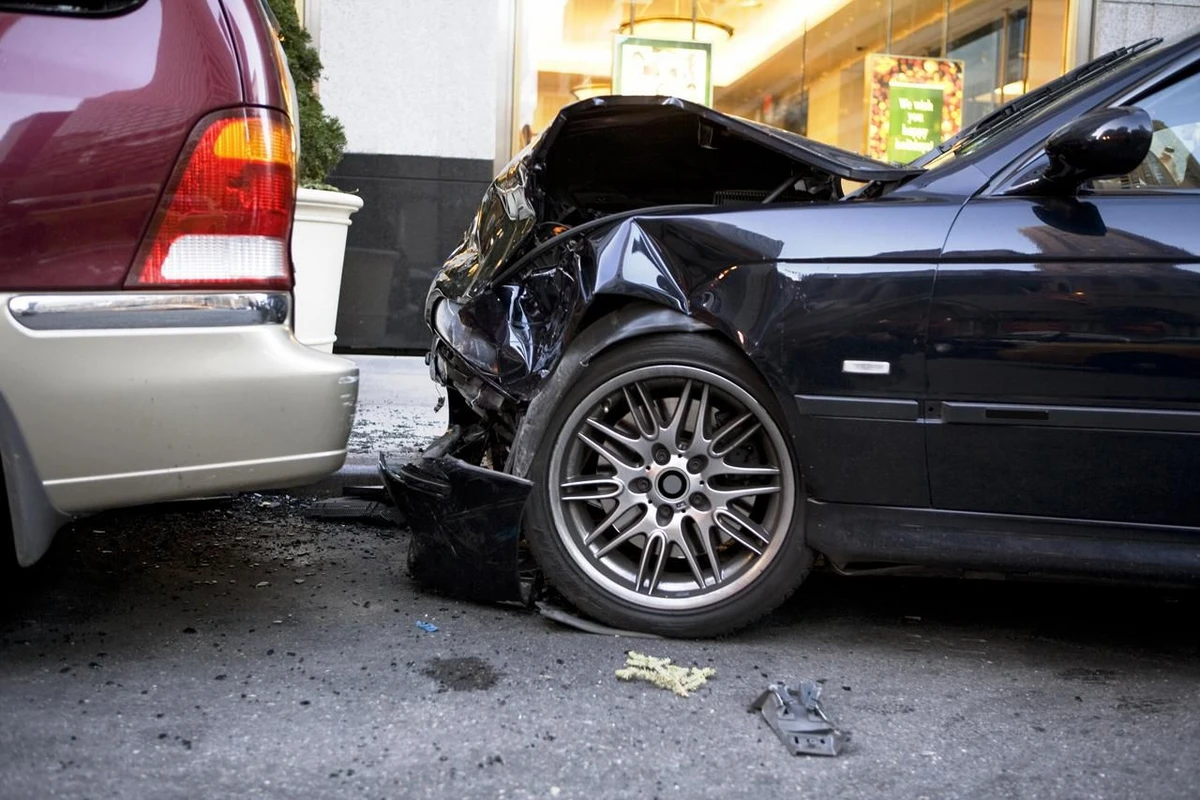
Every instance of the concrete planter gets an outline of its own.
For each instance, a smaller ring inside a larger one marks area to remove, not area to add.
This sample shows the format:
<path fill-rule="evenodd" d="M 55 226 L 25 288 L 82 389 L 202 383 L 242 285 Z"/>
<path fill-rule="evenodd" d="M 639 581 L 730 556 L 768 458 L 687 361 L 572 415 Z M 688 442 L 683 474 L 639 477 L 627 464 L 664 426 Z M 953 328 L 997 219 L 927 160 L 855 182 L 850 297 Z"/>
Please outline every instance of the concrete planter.
<path fill-rule="evenodd" d="M 302 188 L 298 190 L 292 241 L 292 253 L 295 275 L 293 321 L 295 337 L 303 344 L 330 353 L 336 339 L 335 330 L 347 235 L 351 215 L 363 206 L 361 197 L 346 193 Z"/>

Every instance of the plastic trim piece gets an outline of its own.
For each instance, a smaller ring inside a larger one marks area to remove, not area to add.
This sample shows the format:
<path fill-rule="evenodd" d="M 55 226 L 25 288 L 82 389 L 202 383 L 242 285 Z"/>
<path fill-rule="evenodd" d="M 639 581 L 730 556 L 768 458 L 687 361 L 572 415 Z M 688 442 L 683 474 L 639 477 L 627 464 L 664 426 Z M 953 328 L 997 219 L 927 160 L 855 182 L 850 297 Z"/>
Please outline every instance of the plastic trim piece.
<path fill-rule="evenodd" d="M 809 499 L 806 509 L 806 542 L 839 569 L 854 563 L 880 563 L 1041 575 L 1087 575 L 1103 578 L 1200 585 L 1200 548 L 1197 544 L 1197 528 L 1159 525 L 1139 525 L 1098 521 L 925 509 L 826 503 Z"/>
<path fill-rule="evenodd" d="M 942 421 L 947 424 L 1000 425 L 1036 425 L 1046 427 L 1152 431 L 1179 433 L 1200 433 L 1200 413 L 1180 410 L 1119 408 L 955 402 L 942 402 Z"/>
<path fill-rule="evenodd" d="M 902 421 L 916 421 L 919 417 L 919 404 L 917 400 L 852 397 L 797 395 L 795 399 L 801 415 L 814 416 Z"/>
<path fill-rule="evenodd" d="M 9 299 L 8 308 L 14 319 L 26 329 L 42 331 L 171 328 L 204 328 L 283 324 L 289 319 L 292 297 L 286 292 L 226 293 L 140 293 L 122 292 L 99 294 L 57 294 L 19 295 Z"/>

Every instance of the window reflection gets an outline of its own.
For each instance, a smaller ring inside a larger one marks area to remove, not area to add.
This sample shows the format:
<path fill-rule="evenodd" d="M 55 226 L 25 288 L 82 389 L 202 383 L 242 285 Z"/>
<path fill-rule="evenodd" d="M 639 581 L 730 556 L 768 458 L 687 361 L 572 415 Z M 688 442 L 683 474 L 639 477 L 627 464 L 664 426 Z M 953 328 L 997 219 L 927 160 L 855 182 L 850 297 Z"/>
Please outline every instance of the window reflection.
<path fill-rule="evenodd" d="M 960 61 L 963 67 L 962 124 L 969 124 L 1003 103 L 1064 73 L 1066 65 L 1065 47 L 1069 0 L 1030 0 L 1018 3 L 990 0 L 700 0 L 518 0 L 513 150 L 548 127 L 561 107 L 582 98 L 612 92 L 614 51 L 622 26 L 634 36 L 663 35 L 689 36 L 691 14 L 734 31 L 726 38 L 716 27 L 697 31 L 697 40 L 711 43 L 712 105 L 718 110 L 773 125 L 857 152 L 866 153 L 869 123 L 867 57 L 874 53 Z M 650 18 L 683 20 L 674 34 L 650 27 Z"/>

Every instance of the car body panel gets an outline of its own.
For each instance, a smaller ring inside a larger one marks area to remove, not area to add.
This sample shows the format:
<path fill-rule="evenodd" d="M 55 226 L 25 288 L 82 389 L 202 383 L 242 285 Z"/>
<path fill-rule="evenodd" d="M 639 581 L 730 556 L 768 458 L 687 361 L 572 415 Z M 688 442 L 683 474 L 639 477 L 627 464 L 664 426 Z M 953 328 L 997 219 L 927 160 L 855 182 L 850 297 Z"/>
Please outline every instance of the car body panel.
<path fill-rule="evenodd" d="M 50 501 L 63 513 L 79 513 L 121 505 L 231 489 L 257 471 L 264 487 L 315 479 L 336 470 L 344 459 L 357 393 L 357 369 L 352 362 L 301 346 L 283 324 L 224 327 L 32 331 L 5 314 L 0 323 L 0 390 L 14 414 Z"/>
<path fill-rule="evenodd" d="M 1200 218 L 1200 195 L 1183 193 L 1136 196 L 1094 194 L 1078 199 L 979 198 L 967 204 L 951 232 L 933 300 L 929 341 L 929 397 L 952 405 L 929 430 L 929 458 L 934 505 L 948 509 L 1064 516 L 1134 523 L 1194 525 L 1200 522 L 1200 495 L 1192 489 L 1200 462 L 1200 227 L 1186 221 Z M 975 417 L 963 411 L 981 403 L 985 409 Z M 1119 468 L 1096 469 L 1105 461 Z M 987 481 L 978 481 L 986 463 Z"/>
<path fill-rule="evenodd" d="M 196 122 L 210 110 L 238 105 L 244 100 L 238 63 L 218 0 L 150 0 L 127 13 L 101 18 L 0 13 L 0 175 L 0 290 L 117 288 L 122 285 L 181 148 Z"/>
<path fill-rule="evenodd" d="M 270 13 L 265 0 L 249 0 L 249 2 L 226 2 L 222 4 L 228 24 L 230 38 L 237 54 L 244 100 L 245 104 L 266 107 L 287 111 L 291 119 L 297 119 L 294 99 L 285 91 L 286 71 L 282 49 L 276 46 L 277 41 L 266 16 L 253 7 L 254 3 L 261 3 L 265 12 Z"/>
<path fill-rule="evenodd" d="M 476 222 L 431 288 L 426 311 L 435 336 L 432 373 L 451 389 L 451 423 L 490 435 L 492 462 L 507 451 L 504 471 L 526 478 L 549 414 L 598 351 L 653 331 L 677 331 L 720 337 L 743 353 L 765 378 L 787 420 L 808 499 L 810 543 L 841 569 L 861 562 L 1200 581 L 1200 503 L 1189 484 L 1200 466 L 1200 282 L 1200 231 L 1194 191 L 1147 197 L 1013 194 L 1055 129 L 1095 108 L 1134 103 L 1148 90 L 1200 65 L 1200 32 L 1177 42 L 1150 47 L 1104 75 L 932 160 L 935 169 L 880 179 L 844 197 L 805 147 L 787 154 L 808 197 L 761 197 L 741 191 L 731 207 L 725 181 L 742 166 L 758 192 L 779 161 L 734 144 L 721 168 L 679 152 L 695 145 L 680 118 L 664 121 L 661 109 L 688 110 L 677 102 L 624 99 L 617 107 L 645 123 L 631 130 L 585 124 L 599 106 L 586 102 L 563 110 L 551 134 L 519 156 L 488 190 Z M 656 188 L 648 191 L 617 167 L 624 152 Z M 723 141 L 705 136 L 701 119 L 699 146 Z"/>

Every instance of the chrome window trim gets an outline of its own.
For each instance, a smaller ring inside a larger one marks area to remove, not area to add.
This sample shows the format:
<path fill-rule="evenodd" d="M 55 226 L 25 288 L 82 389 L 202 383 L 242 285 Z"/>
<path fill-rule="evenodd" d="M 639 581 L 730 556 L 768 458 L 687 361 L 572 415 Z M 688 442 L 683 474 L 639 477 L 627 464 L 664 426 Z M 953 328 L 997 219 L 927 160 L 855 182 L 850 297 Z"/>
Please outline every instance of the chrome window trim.
<path fill-rule="evenodd" d="M 117 293 L 70 293 L 17 295 L 8 300 L 8 309 L 14 319 L 25 328 L 38 331 L 116 330 L 163 328 L 212 328 L 284 324 L 289 320 L 292 296 L 288 292 L 218 293 L 139 293 L 121 292 Z"/>

